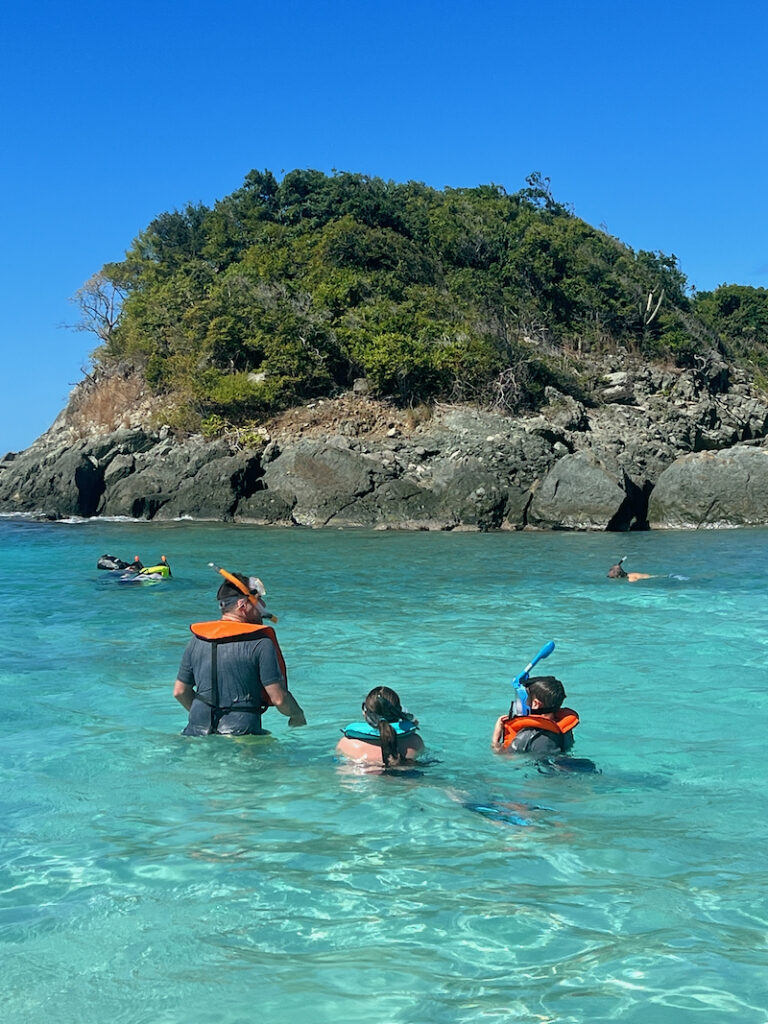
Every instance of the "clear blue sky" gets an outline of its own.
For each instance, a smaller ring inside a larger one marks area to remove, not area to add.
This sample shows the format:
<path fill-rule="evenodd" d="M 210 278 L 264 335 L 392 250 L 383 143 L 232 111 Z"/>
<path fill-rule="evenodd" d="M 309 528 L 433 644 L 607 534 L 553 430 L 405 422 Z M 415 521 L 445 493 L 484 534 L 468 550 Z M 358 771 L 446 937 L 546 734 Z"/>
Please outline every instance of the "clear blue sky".
<path fill-rule="evenodd" d="M 555 197 L 593 225 L 605 227 L 632 247 L 675 253 L 690 282 L 701 291 L 726 282 L 768 287 L 768 210 L 765 197 L 768 8 L 758 2 L 578 0 L 475 0 L 391 0 L 385 4 L 334 0 L 198 0 L 125 4 L 41 2 L 7 5 L 0 17 L 2 256 L 0 319 L 3 358 L 0 452 L 23 449 L 51 424 L 87 363 L 96 339 L 60 327 L 77 319 L 68 297 L 105 262 L 120 259 L 136 234 L 158 214 L 197 200 L 209 204 L 237 188 L 249 169 L 337 169 L 444 187 L 495 182 L 514 192 L 535 169 L 550 177 Z"/>

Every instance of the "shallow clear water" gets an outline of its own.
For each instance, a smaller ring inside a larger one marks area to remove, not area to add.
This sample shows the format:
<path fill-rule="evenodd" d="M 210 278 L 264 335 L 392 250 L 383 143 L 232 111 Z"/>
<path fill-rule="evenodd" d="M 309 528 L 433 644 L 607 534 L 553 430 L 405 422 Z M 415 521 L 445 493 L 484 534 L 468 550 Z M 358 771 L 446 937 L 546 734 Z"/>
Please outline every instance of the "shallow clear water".
<path fill-rule="evenodd" d="M 768 530 L 602 535 L 286 531 L 215 525 L 110 523 L 46 524 L 0 520 L 2 565 L 0 679 L 5 725 L 0 752 L 0 930 L 5 1022 L 237 1022 L 255 1020 L 397 1024 L 505 1021 L 765 1024 L 768 1019 L 767 778 L 765 770 Z M 294 690 L 311 723 L 293 731 L 272 711 L 269 738 L 191 740 L 179 736 L 186 717 L 170 694 L 190 621 L 216 617 L 216 580 L 207 562 L 258 573 L 266 583 Z M 574 753 L 597 762 L 601 775 L 541 774 L 529 761 L 493 756 L 488 743 L 493 721 L 510 703 L 510 680 L 550 637 L 558 646 L 543 668 L 560 676 L 582 720 Z M 392 684 L 417 716 L 434 762 L 413 773 L 364 774 L 333 759 L 339 727 L 354 718 L 369 687 Z M 151 561 L 166 553 L 176 576 L 169 584 L 121 587 L 94 568 L 104 552 Z M 630 569 L 661 577 L 632 585 L 605 579 L 608 566 L 625 553 Z M 471 810 L 472 803 L 490 807 L 495 819 Z"/>

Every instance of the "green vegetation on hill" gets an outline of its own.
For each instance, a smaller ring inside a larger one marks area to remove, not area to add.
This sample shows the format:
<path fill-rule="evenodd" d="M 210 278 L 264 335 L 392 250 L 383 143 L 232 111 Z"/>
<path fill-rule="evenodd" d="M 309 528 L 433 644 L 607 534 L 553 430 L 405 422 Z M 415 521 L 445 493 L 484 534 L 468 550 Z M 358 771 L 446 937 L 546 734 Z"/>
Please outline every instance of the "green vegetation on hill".
<path fill-rule="evenodd" d="M 269 171 L 248 173 L 243 186 L 210 208 L 198 204 L 160 215 L 136 238 L 122 263 L 108 264 L 78 292 L 83 328 L 95 331 L 103 342 L 95 354 L 97 364 L 138 368 L 154 391 L 167 395 L 180 429 L 256 420 L 307 398 L 333 394 L 366 376 L 374 393 L 408 404 L 440 399 L 479 401 L 512 411 L 537 405 L 547 384 L 579 394 L 579 355 L 623 349 L 643 357 L 685 363 L 715 348 L 764 368 L 768 322 L 768 292 L 732 285 L 691 297 L 675 256 L 633 250 L 617 239 L 588 225 L 552 198 L 547 179 L 531 174 L 524 189 L 510 195 L 500 186 L 437 190 L 415 182 L 400 184 L 357 174 L 294 170 L 279 181 Z"/>
<path fill-rule="evenodd" d="M 694 302 L 694 308 L 701 323 L 716 336 L 722 351 L 733 361 L 750 369 L 757 384 L 764 388 L 768 382 L 768 289 L 739 285 L 723 284 L 714 291 L 697 293 Z"/>

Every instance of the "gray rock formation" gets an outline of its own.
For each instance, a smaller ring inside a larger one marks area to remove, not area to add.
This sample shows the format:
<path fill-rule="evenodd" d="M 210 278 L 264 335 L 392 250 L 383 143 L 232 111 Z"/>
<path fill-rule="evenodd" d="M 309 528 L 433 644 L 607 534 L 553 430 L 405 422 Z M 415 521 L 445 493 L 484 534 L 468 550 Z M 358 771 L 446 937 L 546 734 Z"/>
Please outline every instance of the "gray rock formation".
<path fill-rule="evenodd" d="M 139 424 L 137 415 L 115 430 L 87 420 L 88 388 L 107 385 L 90 380 L 78 386 L 67 408 L 29 450 L 0 460 L 0 513 L 22 512 L 54 518 L 101 515 L 151 519 L 193 518 L 284 525 L 418 529 L 541 529 L 628 530 L 655 527 L 768 523 L 767 450 L 758 446 L 768 433 L 768 404 L 741 373 L 715 360 L 694 370 L 665 370 L 646 366 L 610 365 L 582 402 L 548 387 L 545 406 L 538 414 L 514 419 L 498 413 L 457 406 L 437 407 L 430 419 L 414 422 L 392 408 L 373 404 L 362 387 L 345 398 L 337 414 L 331 401 L 312 402 L 269 440 L 244 450 L 233 439 L 173 438 L 166 427 L 155 431 Z"/>
<path fill-rule="evenodd" d="M 346 438 L 332 438 L 325 440 L 301 440 L 289 446 L 265 468 L 263 482 L 266 489 L 291 506 L 293 521 L 300 525 L 315 526 L 328 524 L 334 516 L 341 515 L 361 497 L 371 492 L 377 484 L 395 475 L 393 469 L 386 467 L 384 461 L 362 452 L 353 450 Z"/>
<path fill-rule="evenodd" d="M 649 517 L 651 528 L 708 528 L 755 525 L 768 523 L 768 451 L 762 448 L 740 445 L 727 450 L 684 455 L 662 473 L 650 497 Z"/>
<path fill-rule="evenodd" d="M 619 483 L 616 473 L 609 470 L 588 451 L 561 457 L 535 490 L 528 513 L 528 523 L 543 528 L 561 528 L 583 530 L 608 529 L 628 530 L 636 516 L 636 510 L 627 488 Z"/>

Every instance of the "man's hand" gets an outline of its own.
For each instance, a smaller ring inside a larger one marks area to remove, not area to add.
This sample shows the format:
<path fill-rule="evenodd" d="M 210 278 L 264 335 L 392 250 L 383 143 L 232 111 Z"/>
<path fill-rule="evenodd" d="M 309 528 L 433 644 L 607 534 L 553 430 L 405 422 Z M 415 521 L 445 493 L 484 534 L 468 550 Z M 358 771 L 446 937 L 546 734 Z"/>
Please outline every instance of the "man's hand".
<path fill-rule="evenodd" d="M 271 684 L 264 687 L 274 707 L 283 715 L 289 719 L 288 725 L 297 727 L 306 725 L 306 719 L 302 709 L 289 690 L 280 684 Z"/>

